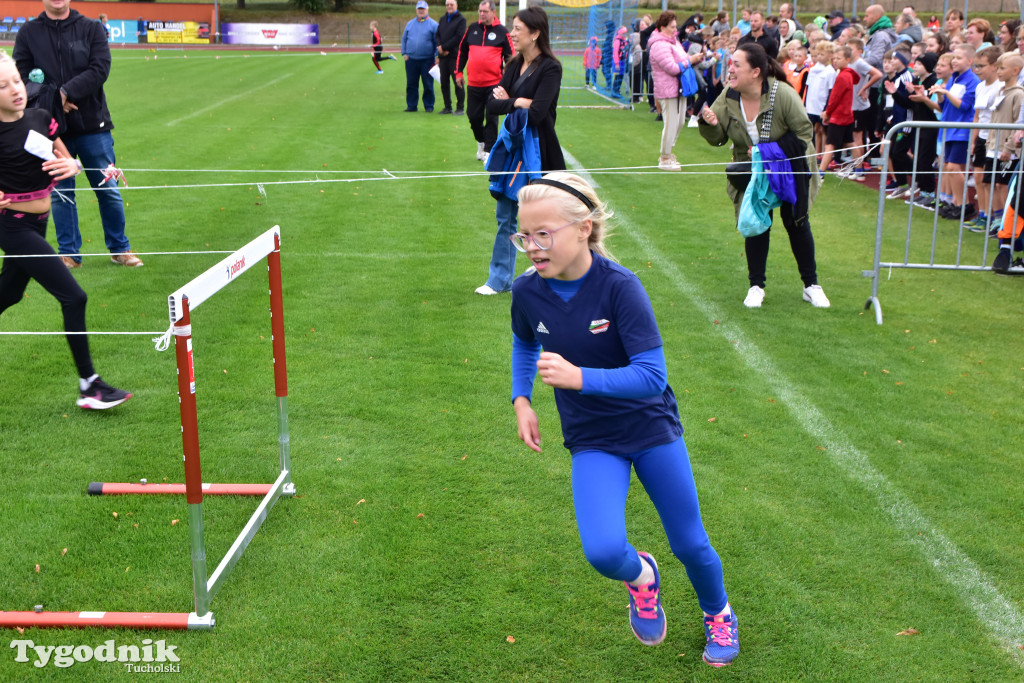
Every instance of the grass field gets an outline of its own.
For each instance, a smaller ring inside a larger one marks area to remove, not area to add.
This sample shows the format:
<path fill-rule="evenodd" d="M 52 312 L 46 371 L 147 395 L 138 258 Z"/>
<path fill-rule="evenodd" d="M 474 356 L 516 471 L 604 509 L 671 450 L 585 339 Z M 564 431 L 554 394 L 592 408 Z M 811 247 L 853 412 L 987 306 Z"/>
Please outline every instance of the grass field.
<path fill-rule="evenodd" d="M 886 324 L 863 312 L 874 248 L 876 194 L 829 178 L 812 214 L 821 283 L 834 305 L 818 311 L 802 301 L 795 263 L 781 234 L 774 240 L 765 308 L 745 310 L 745 262 L 720 173 L 594 173 L 618 217 L 610 249 L 643 280 L 658 316 L 708 531 L 724 563 L 727 590 L 742 623 L 740 659 L 725 671 L 701 663 L 703 638 L 697 601 L 640 486 L 632 490 L 627 511 L 632 543 L 659 558 L 670 634 L 661 648 L 645 649 L 629 632 L 624 588 L 595 574 L 581 554 L 572 508 L 568 467 L 550 389 L 534 392 L 546 450 L 538 456 L 518 442 L 509 397 L 509 298 L 473 295 L 485 278 L 495 222 L 484 176 L 440 177 L 481 170 L 466 120 L 405 113 L 402 65 L 388 62 L 378 77 L 364 54 L 117 51 L 108 89 L 132 243 L 137 252 L 233 250 L 277 223 L 282 227 L 292 454 L 297 497 L 280 501 L 212 605 L 218 624 L 212 632 L 25 631 L 36 645 L 140 644 L 148 637 L 175 645 L 184 680 L 730 680 L 1021 680 L 1024 667 L 1021 409 L 1024 281 L 981 272 L 895 271 L 880 284 Z M 4 336 L 0 404 L 0 557 L 5 557 L 0 610 L 190 611 L 191 583 L 186 508 L 182 499 L 88 497 L 89 481 L 183 481 L 173 352 L 157 353 L 146 336 L 96 336 L 91 343 L 98 372 L 136 395 L 119 409 L 96 415 L 76 409 L 73 365 L 62 337 Z M 272 481 L 278 459 L 265 276 L 258 266 L 204 304 L 193 316 L 202 459 L 207 482 Z M 75 274 L 90 296 L 89 325 L 93 331 L 155 331 L 167 328 L 166 296 L 224 256 L 218 254 L 144 255 L 145 268 L 125 270 L 93 256 Z M 563 147 L 589 169 L 656 164 L 660 126 L 640 112 L 563 110 L 556 125 Z M 208 498 L 204 508 L 209 563 L 219 560 L 257 504 L 248 498 Z M 112 679 L 131 675 L 121 664 L 90 661 L 59 671 L 14 661 L 15 650 L 0 646 L 0 679 Z M 25 301 L 2 316 L 0 331 L 59 330 L 59 307 L 34 283 Z M 687 164 L 723 162 L 727 155 L 684 128 L 676 153 Z M 94 198 L 79 194 L 83 229 L 92 252 L 104 251 Z M 905 207 L 892 212 L 885 259 L 902 255 Z M 386 179 L 383 170 L 418 172 L 419 179 Z"/>

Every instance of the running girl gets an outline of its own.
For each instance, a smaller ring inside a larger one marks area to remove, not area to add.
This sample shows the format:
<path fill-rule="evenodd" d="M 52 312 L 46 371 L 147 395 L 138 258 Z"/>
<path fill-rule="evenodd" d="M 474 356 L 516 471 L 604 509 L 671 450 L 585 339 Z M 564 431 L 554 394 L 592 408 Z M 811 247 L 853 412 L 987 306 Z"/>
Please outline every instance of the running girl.
<path fill-rule="evenodd" d="M 0 51 L 0 249 L 9 256 L 39 256 L 39 258 L 5 258 L 0 272 L 0 313 L 22 300 L 29 279 L 34 279 L 62 304 L 65 332 L 85 332 L 86 294 L 44 238 L 50 209 L 50 192 L 57 182 L 74 176 L 82 170 L 78 162 L 68 154 L 66 147 L 56 136 L 57 125 L 48 112 L 40 109 L 26 109 L 26 88 L 12 59 Z M 87 335 L 69 333 L 66 337 L 80 377 L 80 394 L 77 405 L 85 409 L 108 409 L 129 399 L 132 394 L 108 385 L 93 370 Z"/>
<path fill-rule="evenodd" d="M 637 276 L 611 260 L 603 244 L 610 213 L 589 185 L 576 175 L 555 171 L 519 191 L 519 232 L 511 237 L 517 249 L 528 255 L 535 270 L 516 279 L 512 287 L 513 397 L 519 436 L 531 450 L 542 452 L 538 418 L 530 404 L 535 374 L 554 389 L 565 445 L 572 455 L 573 501 L 584 554 L 595 569 L 608 578 L 624 581 L 629 593 L 631 630 L 644 645 L 659 645 L 666 635 L 666 618 L 661 606 L 659 566 L 650 554 L 638 551 L 628 542 L 624 516 L 631 469 L 635 471 L 659 513 L 673 552 L 683 563 L 704 614 L 706 644 L 703 659 L 715 667 L 729 665 L 739 653 L 738 624 L 724 589 L 721 561 L 704 530 L 675 397 L 668 383 L 662 342 L 649 300 Z"/>

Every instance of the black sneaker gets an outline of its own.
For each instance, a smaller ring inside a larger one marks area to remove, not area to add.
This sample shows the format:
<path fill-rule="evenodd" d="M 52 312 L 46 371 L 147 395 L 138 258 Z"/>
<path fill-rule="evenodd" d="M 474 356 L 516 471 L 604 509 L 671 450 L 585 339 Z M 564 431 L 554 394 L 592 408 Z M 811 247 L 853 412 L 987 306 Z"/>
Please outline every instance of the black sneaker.
<path fill-rule="evenodd" d="M 936 201 L 933 193 L 920 192 L 916 198 L 914 198 L 912 203 L 916 206 L 923 209 L 934 212 L 937 208 L 935 207 Z"/>
<path fill-rule="evenodd" d="M 952 204 L 948 204 L 944 207 L 940 207 L 938 213 L 941 218 L 953 220 L 959 220 L 961 211 L 961 207 Z"/>
<path fill-rule="evenodd" d="M 86 390 L 80 392 L 80 398 L 75 402 L 79 407 L 89 410 L 103 410 L 111 408 L 125 402 L 133 395 L 129 392 L 111 387 L 98 376 Z"/>
<path fill-rule="evenodd" d="M 1000 248 L 992 264 L 992 270 L 997 273 L 1002 274 L 1006 274 L 1009 270 L 1011 263 L 1011 250 L 1006 248 Z"/>
<path fill-rule="evenodd" d="M 465 114 L 464 109 L 462 108 L 457 108 L 453 113 L 454 116 L 464 116 Z"/>
<path fill-rule="evenodd" d="M 964 220 L 968 220 L 973 219 L 978 216 L 978 212 L 974 204 L 969 203 L 964 205 Z"/>
<path fill-rule="evenodd" d="M 442 115 L 448 114 L 452 114 L 452 109 L 448 107 L 446 107 L 441 110 L 438 113 Z"/>

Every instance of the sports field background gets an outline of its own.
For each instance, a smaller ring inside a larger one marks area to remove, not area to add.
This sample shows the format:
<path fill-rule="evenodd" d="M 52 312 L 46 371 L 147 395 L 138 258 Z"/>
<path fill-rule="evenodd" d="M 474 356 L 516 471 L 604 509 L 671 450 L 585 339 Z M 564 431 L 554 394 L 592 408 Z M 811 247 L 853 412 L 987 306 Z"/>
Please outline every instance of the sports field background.
<path fill-rule="evenodd" d="M 821 282 L 833 308 L 819 311 L 802 301 L 795 264 L 780 230 L 773 243 L 765 308 L 747 311 L 745 261 L 719 166 L 678 173 L 593 173 L 618 216 L 610 249 L 645 283 L 658 317 L 709 533 L 723 561 L 727 588 L 741 623 L 741 657 L 725 671 L 703 665 L 700 613 L 682 567 L 672 559 L 654 509 L 636 485 L 626 510 L 632 543 L 659 558 L 670 633 L 662 647 L 646 649 L 629 632 L 625 589 L 593 572 L 580 551 L 571 504 L 569 469 L 550 389 L 535 390 L 545 453 L 533 454 L 517 440 L 509 397 L 509 296 L 479 297 L 495 228 L 484 176 L 437 178 L 444 173 L 481 171 L 466 119 L 404 113 L 404 72 L 394 61 L 377 77 L 366 54 L 116 51 L 108 90 L 119 164 L 125 171 L 128 233 L 137 252 L 233 250 L 275 224 L 281 224 L 295 498 L 280 501 L 212 605 L 218 624 L 212 632 L 26 631 L 40 645 L 140 644 L 145 637 L 176 644 L 184 680 L 670 680 L 1020 680 L 1024 666 L 1021 410 L 1024 281 L 987 273 L 894 271 L 882 281 L 883 327 L 861 308 L 870 291 L 877 196 L 863 187 L 829 178 L 812 214 Z M 181 498 L 89 498 L 89 481 L 183 481 L 173 352 L 157 353 L 146 336 L 98 336 L 91 341 L 98 372 L 136 396 L 121 408 L 95 415 L 75 409 L 75 377 L 63 337 L 2 337 L 0 558 L 0 609 L 190 611 L 191 587 L 186 507 Z M 278 460 L 265 275 L 258 266 L 201 306 L 193 317 L 202 457 L 207 482 L 272 481 Z M 166 296 L 224 255 L 144 255 L 145 267 L 129 271 L 92 256 L 75 275 L 89 294 L 89 326 L 94 331 L 155 331 L 167 328 Z M 587 168 L 655 166 L 661 128 L 645 111 L 563 110 L 556 125 L 562 145 Z M 255 499 L 205 499 L 208 563 L 214 567 L 257 504 Z M 130 675 L 121 665 L 91 662 L 58 672 L 15 662 L 5 642 L 0 647 L 0 680 L 112 678 Z M 59 307 L 34 283 L 24 301 L 0 318 L 0 331 L 59 330 Z M 685 128 L 676 150 L 683 164 L 724 162 L 728 155 Z M 91 251 L 103 252 L 94 198 L 80 193 L 82 227 Z M 890 257 L 902 254 L 905 207 L 892 207 Z M 384 169 L 430 177 L 384 180 Z"/>

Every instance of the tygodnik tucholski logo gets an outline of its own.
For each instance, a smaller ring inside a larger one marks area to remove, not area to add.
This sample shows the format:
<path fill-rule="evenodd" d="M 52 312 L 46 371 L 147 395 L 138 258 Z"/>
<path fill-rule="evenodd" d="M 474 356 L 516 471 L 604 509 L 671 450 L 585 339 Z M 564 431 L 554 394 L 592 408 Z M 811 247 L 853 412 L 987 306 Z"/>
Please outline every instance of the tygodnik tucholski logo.
<path fill-rule="evenodd" d="M 32 662 L 34 667 L 43 668 L 52 665 L 58 668 L 68 668 L 77 663 L 84 663 L 93 660 L 98 662 L 119 663 L 131 672 L 156 672 L 177 673 L 181 671 L 180 659 L 174 652 L 177 646 L 167 645 L 165 640 L 154 641 L 148 638 L 142 640 L 142 644 L 117 645 L 114 639 L 107 640 L 95 647 L 88 645 L 36 645 L 32 640 L 24 639 L 11 640 L 10 648 L 15 650 L 14 662 L 25 663 Z"/>

